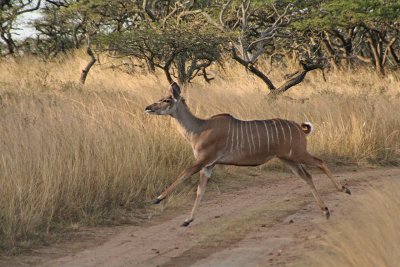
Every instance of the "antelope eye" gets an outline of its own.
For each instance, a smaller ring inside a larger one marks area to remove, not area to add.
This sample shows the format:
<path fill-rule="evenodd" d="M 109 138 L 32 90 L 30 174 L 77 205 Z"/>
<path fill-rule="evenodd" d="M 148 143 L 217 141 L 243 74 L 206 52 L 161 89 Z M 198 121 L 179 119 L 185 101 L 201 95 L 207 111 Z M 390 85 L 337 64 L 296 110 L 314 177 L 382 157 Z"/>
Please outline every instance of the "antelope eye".
<path fill-rule="evenodd" d="M 166 99 L 161 102 L 170 103 L 171 102 L 170 99 Z"/>

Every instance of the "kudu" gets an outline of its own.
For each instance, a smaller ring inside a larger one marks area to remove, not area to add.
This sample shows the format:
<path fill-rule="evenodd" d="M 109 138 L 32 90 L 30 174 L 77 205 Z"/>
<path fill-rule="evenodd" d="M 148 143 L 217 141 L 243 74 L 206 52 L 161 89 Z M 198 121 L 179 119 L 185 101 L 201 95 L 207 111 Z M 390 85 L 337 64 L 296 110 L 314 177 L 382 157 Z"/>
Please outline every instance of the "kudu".
<path fill-rule="evenodd" d="M 334 177 L 324 161 L 309 154 L 306 149 L 306 138 L 313 130 L 312 123 L 306 122 L 300 125 L 292 121 L 279 119 L 244 121 L 237 119 L 229 114 L 219 114 L 206 119 L 201 119 L 192 114 L 187 106 L 177 83 L 173 82 L 170 89 L 170 95 L 146 107 L 145 112 L 149 114 L 164 115 L 169 115 L 176 119 L 184 136 L 191 143 L 195 158 L 194 164 L 184 170 L 172 184 L 155 199 L 154 204 L 158 204 L 164 199 L 183 181 L 200 171 L 200 179 L 197 191 L 197 196 L 189 218 L 184 221 L 182 226 L 188 226 L 194 219 L 195 213 L 204 194 L 207 181 L 210 177 L 214 166 L 218 164 L 242 166 L 257 166 L 265 163 L 275 157 L 279 159 L 292 170 L 294 174 L 300 177 L 310 186 L 312 193 L 325 215 L 329 219 L 330 213 L 316 189 L 311 176 L 303 165 L 319 167 L 331 180 L 338 190 L 350 194 L 350 190 L 344 186 Z"/>

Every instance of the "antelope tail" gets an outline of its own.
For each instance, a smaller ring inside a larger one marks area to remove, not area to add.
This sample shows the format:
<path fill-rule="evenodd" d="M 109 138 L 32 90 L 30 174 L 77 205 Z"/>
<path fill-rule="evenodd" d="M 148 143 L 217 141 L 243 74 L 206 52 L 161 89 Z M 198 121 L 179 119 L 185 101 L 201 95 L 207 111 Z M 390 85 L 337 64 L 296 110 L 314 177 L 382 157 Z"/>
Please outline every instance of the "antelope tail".
<path fill-rule="evenodd" d="M 310 135 L 313 132 L 314 128 L 312 124 L 313 123 L 307 122 L 305 122 L 301 124 L 301 127 L 306 136 Z"/>

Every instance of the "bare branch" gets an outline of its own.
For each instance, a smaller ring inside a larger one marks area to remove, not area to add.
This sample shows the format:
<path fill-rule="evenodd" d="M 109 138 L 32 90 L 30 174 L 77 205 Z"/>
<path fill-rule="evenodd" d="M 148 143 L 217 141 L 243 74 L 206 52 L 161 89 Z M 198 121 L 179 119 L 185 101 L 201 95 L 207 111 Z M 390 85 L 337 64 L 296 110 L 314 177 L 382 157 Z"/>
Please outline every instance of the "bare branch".
<path fill-rule="evenodd" d="M 217 28 L 222 31 L 224 31 L 224 27 L 214 20 L 209 14 L 205 12 L 201 12 L 201 13 L 208 22 L 209 23 L 213 25 Z"/>
<path fill-rule="evenodd" d="M 383 57 L 382 61 L 382 65 L 386 65 L 385 64 L 387 58 L 387 55 L 391 49 L 393 45 L 397 40 L 398 37 L 396 36 L 392 38 L 386 46 Z"/>
<path fill-rule="evenodd" d="M 367 58 L 360 55 L 356 55 L 357 59 L 358 59 L 363 62 L 366 63 L 372 63 L 373 60 L 371 58 Z"/>
<path fill-rule="evenodd" d="M 317 69 L 323 69 L 323 65 L 320 63 L 315 64 L 313 63 L 306 63 L 305 61 L 301 61 L 303 62 L 300 62 L 303 68 L 303 71 L 301 72 L 298 71 L 291 75 L 293 77 L 292 78 L 277 89 L 274 91 L 272 91 L 272 93 L 277 94 L 281 94 L 285 92 L 292 87 L 302 82 L 308 72 Z"/>
<path fill-rule="evenodd" d="M 225 28 L 224 16 L 229 6 L 232 2 L 232 0 L 228 0 L 224 5 L 223 3 L 222 9 L 219 16 L 220 25 L 222 26 L 222 29 Z"/>
<path fill-rule="evenodd" d="M 178 21 L 182 18 L 186 16 L 194 15 L 202 12 L 202 10 L 194 10 L 192 11 L 182 11 L 178 16 Z"/>
<path fill-rule="evenodd" d="M 172 78 L 170 73 L 169 72 L 169 67 L 167 68 L 168 67 L 164 67 L 162 68 L 164 72 L 169 83 L 170 84 L 172 84 L 174 82 Z"/>
<path fill-rule="evenodd" d="M 207 83 L 211 83 L 209 82 L 215 78 L 213 77 L 209 78 L 207 75 L 206 68 L 202 68 L 202 73 L 203 77 Z"/>
<path fill-rule="evenodd" d="M 163 27 L 165 27 L 165 25 L 168 19 L 170 18 L 177 13 L 178 9 L 178 7 L 176 4 L 175 6 L 171 12 L 166 16 L 165 17 L 163 20 L 163 24 L 162 22 Z"/>
<path fill-rule="evenodd" d="M 264 81 L 267 85 L 270 91 L 271 90 L 272 91 L 276 89 L 271 80 L 262 72 L 251 63 L 252 62 L 246 61 L 244 60 L 237 55 L 237 51 L 235 47 L 233 45 L 231 49 L 232 54 L 232 58 L 238 62 L 251 72 Z"/>
<path fill-rule="evenodd" d="M 31 8 L 26 9 L 22 10 L 19 11 L 14 14 L 17 16 L 18 16 L 22 14 L 34 11 L 39 9 L 41 2 L 41 0 L 38 0 L 38 1 L 35 6 L 34 6 Z M 31 3 L 30 1 L 29 5 Z"/>
<path fill-rule="evenodd" d="M 157 17 L 155 15 L 149 7 L 149 3 L 148 5 L 149 0 L 143 0 L 142 7 L 143 9 L 146 13 L 151 19 L 153 21 L 157 21 Z"/>

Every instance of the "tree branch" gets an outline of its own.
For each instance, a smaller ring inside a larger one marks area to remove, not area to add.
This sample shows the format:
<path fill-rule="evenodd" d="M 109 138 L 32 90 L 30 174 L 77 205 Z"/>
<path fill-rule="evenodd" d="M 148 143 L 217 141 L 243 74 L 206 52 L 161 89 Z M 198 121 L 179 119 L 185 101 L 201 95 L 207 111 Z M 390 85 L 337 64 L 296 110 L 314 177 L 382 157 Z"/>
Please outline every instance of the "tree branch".
<path fill-rule="evenodd" d="M 39 9 L 41 2 L 41 0 L 38 0 L 37 4 L 34 7 L 23 10 L 21 10 L 15 13 L 16 16 L 20 15 L 24 13 L 31 12 Z"/>
<path fill-rule="evenodd" d="M 226 28 L 225 27 L 224 16 L 227 10 L 227 9 L 231 3 L 232 1 L 233 0 L 228 0 L 224 5 L 223 3 L 222 9 L 219 16 L 220 25 L 222 26 L 222 29 Z"/>
<path fill-rule="evenodd" d="M 153 22 L 157 21 L 157 18 L 150 8 L 149 9 L 148 2 L 150 0 L 143 0 L 142 7 L 143 9 L 146 13 L 151 19 Z"/>
<path fill-rule="evenodd" d="M 319 63 L 315 64 L 313 64 L 307 63 L 303 61 L 301 62 L 300 62 L 303 68 L 303 71 L 299 73 L 300 72 L 297 72 L 293 75 L 298 74 L 292 78 L 277 89 L 272 93 L 276 94 L 281 94 L 285 92 L 292 87 L 302 82 L 308 72 L 317 69 L 323 69 L 323 65 Z"/>
<path fill-rule="evenodd" d="M 233 45 L 231 48 L 232 56 L 232 58 L 238 62 L 251 72 L 264 81 L 267 85 L 270 91 L 272 91 L 276 89 L 272 82 L 264 73 L 259 70 L 250 62 L 245 60 L 241 58 L 237 55 L 237 51 L 235 47 Z"/>

